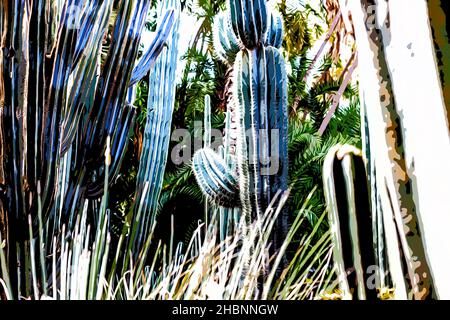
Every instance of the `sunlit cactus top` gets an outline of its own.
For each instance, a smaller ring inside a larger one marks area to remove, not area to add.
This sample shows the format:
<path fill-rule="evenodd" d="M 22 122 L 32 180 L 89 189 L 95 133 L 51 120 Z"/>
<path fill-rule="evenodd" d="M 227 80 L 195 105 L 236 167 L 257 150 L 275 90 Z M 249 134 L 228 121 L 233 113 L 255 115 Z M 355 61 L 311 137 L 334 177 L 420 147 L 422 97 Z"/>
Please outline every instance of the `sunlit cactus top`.
<path fill-rule="evenodd" d="M 267 15 L 266 0 L 229 0 L 228 3 L 229 13 L 231 26 L 238 39 L 240 46 L 248 49 L 252 49 L 263 43 L 265 34 L 267 29 L 267 21 L 268 23 Z"/>

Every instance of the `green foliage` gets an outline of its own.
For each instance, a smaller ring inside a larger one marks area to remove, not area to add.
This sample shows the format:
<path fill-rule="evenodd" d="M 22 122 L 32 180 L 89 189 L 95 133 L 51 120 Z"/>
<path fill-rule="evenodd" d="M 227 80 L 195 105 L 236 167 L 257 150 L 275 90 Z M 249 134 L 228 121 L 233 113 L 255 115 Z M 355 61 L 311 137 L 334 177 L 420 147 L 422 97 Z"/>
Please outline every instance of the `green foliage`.
<path fill-rule="evenodd" d="M 281 0 L 277 2 L 277 7 L 283 19 L 285 34 L 283 44 L 283 48 L 284 48 L 289 61 L 303 55 L 312 45 L 313 41 L 319 38 L 323 32 L 321 25 L 314 20 L 325 21 L 324 14 L 315 10 L 308 4 L 302 5 L 300 2 L 298 6 L 289 5 L 286 0 Z"/>
<path fill-rule="evenodd" d="M 289 204 L 289 212 L 297 212 L 302 206 L 309 192 L 312 188 L 317 187 L 317 190 L 312 198 L 309 200 L 312 205 L 310 210 L 306 213 L 311 226 L 315 225 L 318 219 L 325 210 L 325 199 L 323 194 L 322 181 L 322 169 L 324 160 L 330 148 L 339 143 L 344 144 L 351 144 L 357 146 L 361 145 L 359 121 L 360 123 L 359 110 L 357 100 L 355 103 L 346 108 L 339 109 L 336 113 L 329 126 L 325 135 L 320 136 L 317 131 L 317 125 L 312 122 L 308 121 L 302 123 L 300 120 L 292 120 L 290 124 L 289 143 L 290 173 L 291 200 Z M 311 229 L 307 228 L 301 232 L 307 233 Z M 324 227 L 320 232 L 325 232 L 326 228 L 326 223 Z"/>
<path fill-rule="evenodd" d="M 148 82 L 146 81 L 141 81 L 137 84 L 136 89 L 136 97 L 134 101 L 134 105 L 137 109 L 137 118 L 136 120 L 139 125 L 139 127 L 143 129 L 144 128 L 147 116 L 147 112 L 148 90 Z"/>

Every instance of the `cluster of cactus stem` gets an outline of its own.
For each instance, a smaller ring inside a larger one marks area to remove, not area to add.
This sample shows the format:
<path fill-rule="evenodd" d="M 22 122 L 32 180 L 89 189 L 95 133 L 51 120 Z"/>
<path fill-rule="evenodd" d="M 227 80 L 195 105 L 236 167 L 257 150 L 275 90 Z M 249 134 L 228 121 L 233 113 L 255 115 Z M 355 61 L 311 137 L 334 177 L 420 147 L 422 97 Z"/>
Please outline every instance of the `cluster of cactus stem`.
<path fill-rule="evenodd" d="M 269 14 L 265 0 L 228 0 L 228 12 L 218 16 L 215 22 L 215 32 L 214 42 L 217 56 L 232 68 L 232 93 L 227 105 L 225 136 L 223 148 L 224 158 L 207 147 L 196 152 L 193 161 L 193 169 L 199 185 L 208 199 L 221 206 L 231 208 L 238 208 L 246 221 L 251 222 L 268 208 L 278 190 L 287 191 L 288 167 L 287 142 L 288 119 L 287 104 L 287 79 L 284 59 L 279 50 L 282 44 L 283 32 L 281 17 L 274 12 Z"/>
<path fill-rule="evenodd" d="M 2 154 L 0 169 L 0 180 L 5 196 L 2 200 L 2 210 L 24 221 L 29 213 L 35 217 L 38 181 L 42 186 L 43 215 L 47 217 L 60 211 L 67 217 L 78 211 L 86 199 L 100 199 L 103 193 L 105 168 L 103 156 L 107 138 L 111 138 L 111 159 L 110 175 L 112 180 L 118 175 L 136 113 L 129 94 L 135 84 L 143 78 L 153 66 L 173 28 L 175 20 L 174 9 L 166 10 L 162 16 L 154 39 L 136 65 L 141 37 L 151 1 L 94 1 L 71 0 L 66 2 L 62 8 L 53 9 L 47 14 L 51 1 L 32 1 L 30 10 L 17 4 L 13 6 L 2 5 L 2 32 L 4 36 L 2 47 L 11 53 L 0 55 L 2 69 L 0 102 L 3 110 L 0 121 Z M 106 29 L 110 32 L 108 51 L 100 57 Z M 51 20 L 58 16 L 57 30 L 51 31 Z M 113 29 L 108 25 L 113 14 L 117 15 Z M 29 21 L 36 23 L 40 27 L 34 30 Z"/>
<path fill-rule="evenodd" d="M 94 224 L 102 197 L 107 193 L 108 183 L 117 179 L 134 124 L 136 108 L 132 107 L 134 86 L 152 70 L 162 85 L 173 86 L 177 49 L 172 45 L 174 53 L 154 67 L 158 57 L 164 49 L 170 35 L 177 32 L 179 6 L 176 0 L 165 1 L 154 38 L 137 63 L 142 34 L 151 5 L 151 0 L 105 1 L 69 0 L 60 3 L 48 0 L 14 1 L 0 3 L 0 21 L 2 36 L 0 55 L 0 179 L 0 238 L 5 240 L 9 258 L 7 262 L 13 271 L 29 249 L 26 244 L 29 220 L 34 230 L 38 227 L 37 211 L 42 212 L 42 224 L 47 225 L 50 236 L 64 225 L 71 231 L 78 213 L 88 204 Z M 162 133 L 156 128 L 166 128 L 171 114 L 172 90 L 163 88 L 170 93 L 164 97 L 164 117 L 150 117 L 160 125 L 147 124 L 145 144 Z M 149 175 L 147 156 L 142 158 L 147 162 L 141 164 L 138 189 L 152 178 L 157 186 L 164 169 L 163 160 L 154 164 Z M 158 192 L 151 189 L 151 202 Z M 159 79 L 158 72 L 167 75 L 163 80 Z M 159 144 L 167 150 L 167 144 Z M 105 149 L 108 156 L 105 162 Z"/>

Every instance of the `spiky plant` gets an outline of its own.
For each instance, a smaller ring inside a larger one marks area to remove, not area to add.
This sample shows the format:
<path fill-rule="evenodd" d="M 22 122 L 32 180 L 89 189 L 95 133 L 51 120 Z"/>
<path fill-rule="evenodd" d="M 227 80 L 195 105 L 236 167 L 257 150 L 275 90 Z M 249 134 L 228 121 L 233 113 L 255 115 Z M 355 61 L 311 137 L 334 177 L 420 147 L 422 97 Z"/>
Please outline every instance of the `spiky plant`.
<path fill-rule="evenodd" d="M 0 104 L 3 110 L 0 121 L 0 146 L 1 150 L 0 177 L 2 189 L 1 207 L 2 237 L 6 242 L 6 260 L 12 273 L 11 281 L 20 283 L 12 294 L 16 297 L 30 288 L 28 271 L 15 274 L 17 264 L 26 266 L 34 241 L 28 241 L 28 222 L 31 218 L 31 232 L 47 230 L 40 239 L 49 251 L 51 239 L 63 229 L 73 230 L 78 212 L 87 207 L 87 220 L 96 227 L 102 228 L 105 222 L 99 209 L 106 210 L 108 199 L 102 196 L 108 186 L 104 181 L 114 181 L 120 168 L 134 122 L 135 114 L 129 89 L 149 72 L 172 30 L 175 19 L 174 9 L 166 10 L 162 16 L 154 39 L 140 60 L 136 63 L 142 33 L 151 1 L 96 1 L 70 0 L 63 3 L 51 1 L 17 1 L 1 3 L 2 52 L 0 56 L 1 72 Z M 108 155 L 107 162 L 103 158 L 106 151 Z"/>
<path fill-rule="evenodd" d="M 208 150 L 200 150 L 194 157 L 194 170 L 199 184 L 209 198 L 221 200 L 217 203 L 224 205 L 227 200 L 231 202 L 225 204 L 229 207 L 239 207 L 242 215 L 248 224 L 266 210 L 277 190 L 287 190 L 287 80 L 283 59 L 277 48 L 282 44 L 282 25 L 280 16 L 268 14 L 265 1 L 233 1 L 228 2 L 228 15 L 219 16 L 216 22 L 219 30 L 215 39 L 217 55 L 229 65 L 233 65 L 233 100 L 227 106 L 226 143 L 223 147 L 227 150 L 235 149 L 235 155 L 228 159 L 228 165 L 224 167 L 220 159 Z M 286 235 L 287 221 L 286 212 L 282 212 L 277 229 Z M 232 188 L 229 183 L 233 181 L 233 177 L 238 177 L 237 186 Z M 231 196 L 230 191 L 239 191 L 239 195 Z M 208 167 L 221 169 L 212 171 Z"/>
<path fill-rule="evenodd" d="M 135 247 L 137 252 L 142 246 L 155 221 L 159 198 L 163 184 L 163 178 L 168 157 L 172 118 L 175 101 L 175 80 L 178 59 L 179 19 L 177 10 L 176 22 L 172 33 L 168 40 L 168 48 L 163 49 L 161 54 L 156 61 L 155 68 L 151 71 L 149 85 L 151 89 L 147 103 L 147 109 L 152 111 L 148 112 L 143 141 L 143 146 L 137 178 L 136 203 L 141 203 L 139 207 L 135 206 L 127 218 L 128 222 L 133 221 L 131 225 L 131 236 L 129 240 L 128 251 Z M 178 8 L 177 2 L 173 0 L 161 5 L 160 14 L 172 7 Z M 124 232 L 128 232 L 125 227 Z"/>
<path fill-rule="evenodd" d="M 30 292 L 22 292 L 22 299 L 51 300 L 68 299 L 137 300 L 216 299 L 231 300 L 254 299 L 260 297 L 273 300 L 323 299 L 332 296 L 335 287 L 334 272 L 330 269 L 331 255 L 331 239 L 328 233 L 316 238 L 316 233 L 324 219 L 324 214 L 311 233 L 296 245 L 296 253 L 279 277 L 275 277 L 277 268 L 294 236 L 305 222 L 305 210 L 310 206 L 306 200 L 303 209 L 297 213 L 286 238 L 277 254 L 271 257 L 268 253 L 277 218 L 286 202 L 288 194 L 277 193 L 272 204 L 258 221 L 254 221 L 250 232 L 243 234 L 243 228 L 236 228 L 226 240 L 217 242 L 217 216 L 213 216 L 209 224 L 200 223 L 185 246 L 172 241 L 167 245 L 161 242 L 153 244 L 151 234 L 146 240 L 136 259 L 124 269 L 118 268 L 124 237 L 116 248 L 112 246 L 109 226 L 110 214 L 103 205 L 99 212 L 100 224 L 94 229 L 94 238 L 91 247 L 90 226 L 87 222 L 88 209 L 86 203 L 82 211 L 75 216 L 75 230 L 64 230 L 60 236 L 51 240 L 53 250 L 46 274 L 38 272 L 47 252 L 40 246 L 35 246 L 31 253 Z M 5 264 L 5 250 L 0 246 L 0 288 L 4 289 L 6 299 L 16 299 L 14 284 L 10 281 L 11 274 Z M 264 270 L 269 274 L 260 287 L 257 275 Z M 44 231 L 40 226 L 36 235 L 30 232 L 29 239 L 40 238 Z M 273 267 L 266 271 L 266 259 L 274 260 Z M 108 188 L 103 195 L 103 201 L 108 197 Z M 251 261 L 250 268 L 246 268 L 246 261 Z"/>
<path fill-rule="evenodd" d="M 370 211 L 369 193 L 366 173 L 361 150 L 349 145 L 342 146 L 338 144 L 329 151 L 325 160 L 323 173 L 325 193 L 333 242 L 333 255 L 339 282 L 339 286 L 345 299 L 357 298 L 363 300 L 376 298 L 377 294 L 376 289 L 381 290 L 380 282 L 372 279 L 380 276 L 379 271 L 374 268 L 376 264 L 375 252 L 373 248 L 373 243 L 376 238 L 373 234 L 372 222 L 373 220 Z"/>

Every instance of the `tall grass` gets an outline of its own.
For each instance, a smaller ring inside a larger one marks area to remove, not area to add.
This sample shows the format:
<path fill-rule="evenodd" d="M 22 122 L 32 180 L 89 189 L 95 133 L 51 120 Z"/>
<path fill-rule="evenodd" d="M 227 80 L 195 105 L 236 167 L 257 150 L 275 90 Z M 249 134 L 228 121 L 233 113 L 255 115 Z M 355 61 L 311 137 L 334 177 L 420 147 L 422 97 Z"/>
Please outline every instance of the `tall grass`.
<path fill-rule="evenodd" d="M 274 231 L 276 219 L 288 198 L 288 192 L 279 192 L 268 210 L 248 228 L 243 228 L 245 221 L 242 220 L 232 235 L 220 241 L 218 217 L 214 214 L 207 224 L 200 222 L 187 246 L 179 244 L 174 248 L 173 239 L 167 244 L 154 238 L 155 223 L 150 234 L 138 255 L 128 252 L 128 264 L 121 268 L 119 259 L 124 249 L 122 245 L 127 235 L 123 235 L 112 251 L 110 231 L 110 213 L 104 206 L 100 206 L 98 228 L 92 233 L 87 222 L 88 206 L 86 202 L 82 212 L 76 216 L 76 222 L 72 231 L 63 226 L 60 233 L 48 243 L 43 242 L 43 225 L 39 229 L 38 235 L 33 234 L 30 227 L 30 255 L 31 267 L 29 271 L 22 267 L 19 273 L 28 273 L 32 289 L 29 295 L 14 296 L 3 250 L 0 248 L 1 277 L 0 285 L 4 290 L 6 299 L 100 299 L 108 300 L 139 299 L 175 300 L 206 299 L 318 299 L 334 289 L 334 273 L 330 267 L 331 253 L 331 240 L 328 232 L 320 237 L 316 234 L 326 214 L 321 217 L 311 233 L 295 245 L 292 240 L 299 228 L 307 221 L 308 200 L 298 213 L 280 250 L 273 255 L 269 254 L 271 235 Z M 287 254 L 289 258 L 289 265 L 275 279 L 282 257 Z M 107 188 L 103 197 L 103 204 L 107 198 Z M 50 254 L 46 251 L 46 246 L 51 247 Z M 132 256 L 139 256 L 135 261 Z M 314 194 L 313 190 L 308 199 Z"/>

